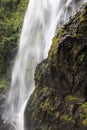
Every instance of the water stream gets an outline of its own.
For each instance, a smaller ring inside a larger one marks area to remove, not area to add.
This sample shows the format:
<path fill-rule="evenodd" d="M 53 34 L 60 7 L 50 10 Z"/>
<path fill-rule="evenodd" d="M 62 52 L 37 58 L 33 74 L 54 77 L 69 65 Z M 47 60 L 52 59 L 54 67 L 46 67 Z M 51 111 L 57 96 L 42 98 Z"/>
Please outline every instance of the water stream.
<path fill-rule="evenodd" d="M 62 24 L 66 23 L 71 15 L 76 12 L 76 11 L 83 3 L 87 1 L 87 0 L 82 0 L 78 2 L 76 0 L 30 0 L 29 3 L 25 16 L 23 26 L 19 44 L 19 47 L 12 73 L 12 78 L 11 85 L 6 104 L 5 110 L 3 116 L 6 122 L 11 123 L 15 128 L 15 130 L 24 130 L 24 112 L 27 101 L 32 93 L 34 89 L 35 84 L 34 83 L 34 74 L 36 66 L 40 61 L 47 57 L 48 53 L 48 51 L 51 45 L 52 39 L 56 33 L 56 28 L 61 26 Z"/>

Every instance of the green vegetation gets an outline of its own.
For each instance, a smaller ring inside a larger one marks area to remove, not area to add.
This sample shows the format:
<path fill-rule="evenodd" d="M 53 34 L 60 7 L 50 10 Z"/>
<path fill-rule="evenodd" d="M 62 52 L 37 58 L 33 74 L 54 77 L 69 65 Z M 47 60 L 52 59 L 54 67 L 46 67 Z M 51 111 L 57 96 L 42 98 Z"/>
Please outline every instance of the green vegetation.
<path fill-rule="evenodd" d="M 84 52 L 78 57 L 79 63 L 82 63 L 85 58 L 86 58 L 87 54 L 87 52 Z"/>
<path fill-rule="evenodd" d="M 0 3 L 0 74 L 3 75 L 1 74 L 6 74 L 7 72 L 7 71 L 11 65 L 12 58 L 13 60 L 17 51 L 18 41 L 20 34 L 21 29 L 22 27 L 23 19 L 27 5 L 29 0 L 1 0 Z"/>
<path fill-rule="evenodd" d="M 60 112 L 55 112 L 55 116 L 57 120 L 60 116 Z"/>
<path fill-rule="evenodd" d="M 87 102 L 86 102 L 81 106 L 86 114 L 87 114 Z"/>
<path fill-rule="evenodd" d="M 62 119 L 68 122 L 76 123 L 75 122 L 75 120 L 73 119 L 74 118 L 68 115 L 62 115 L 61 118 Z"/>
<path fill-rule="evenodd" d="M 69 101 L 77 101 L 79 99 L 77 97 L 70 95 L 67 97 Z"/>
<path fill-rule="evenodd" d="M 83 123 L 83 126 L 87 127 L 87 117 L 84 121 L 83 119 L 82 125 Z"/>
<path fill-rule="evenodd" d="M 41 108 L 45 110 L 48 110 L 53 111 L 57 109 L 56 106 L 52 105 L 50 99 L 46 99 L 45 102 L 41 103 Z"/>
<path fill-rule="evenodd" d="M 36 121 L 40 121 L 41 120 L 39 115 L 39 111 L 43 118 L 43 115 L 47 116 L 46 119 L 47 120 L 48 120 L 50 116 L 51 119 L 51 117 L 55 119 L 55 122 L 58 120 L 61 114 L 60 115 L 60 111 L 58 111 L 58 107 L 60 102 L 59 101 L 58 97 L 56 95 L 55 97 L 54 90 L 55 89 L 48 87 L 46 87 L 39 89 L 39 87 L 37 87 L 33 94 L 34 94 L 33 100 L 31 100 L 31 106 L 30 104 L 31 110 L 30 108 L 32 115 L 31 114 L 32 118 Z M 38 102 L 38 98 L 40 99 Z M 35 108 L 37 108 L 38 105 L 38 109 L 36 109 Z M 36 110 L 34 112 L 34 108 Z"/>
<path fill-rule="evenodd" d="M 63 34 L 64 34 L 65 30 L 64 31 L 63 27 L 59 29 L 58 30 L 58 35 L 54 37 L 52 43 L 53 43 L 49 51 L 49 58 L 55 55 L 56 53 L 57 55 L 57 50 L 59 42 L 60 39 Z M 55 60 L 56 62 L 56 59 Z"/>
<path fill-rule="evenodd" d="M 80 22 L 84 22 L 87 21 L 87 6 L 86 4 L 84 10 L 81 11 L 80 20 Z"/>
<path fill-rule="evenodd" d="M 82 113 L 80 113 L 80 117 L 82 120 L 82 125 L 86 127 L 87 127 L 87 102 L 86 102 L 81 105 Z"/>
<path fill-rule="evenodd" d="M 63 28 L 59 30 L 58 34 L 53 38 L 53 42 L 51 47 L 49 51 L 49 54 L 47 59 L 42 61 L 37 67 L 35 73 L 35 83 L 36 87 L 30 99 L 26 108 L 26 121 L 29 129 L 31 124 L 32 127 L 32 121 L 33 123 L 34 129 L 36 128 L 44 130 L 50 130 L 65 129 L 70 130 L 85 129 L 84 126 L 86 126 L 87 128 L 87 102 L 85 102 L 87 98 L 86 89 L 87 84 L 86 83 L 87 71 L 86 67 L 87 63 L 86 61 L 87 55 L 87 44 L 86 46 L 87 38 L 87 22 L 83 23 L 83 21 L 80 21 L 80 14 L 83 13 L 79 11 L 79 13 L 75 14 L 70 20 Z"/>

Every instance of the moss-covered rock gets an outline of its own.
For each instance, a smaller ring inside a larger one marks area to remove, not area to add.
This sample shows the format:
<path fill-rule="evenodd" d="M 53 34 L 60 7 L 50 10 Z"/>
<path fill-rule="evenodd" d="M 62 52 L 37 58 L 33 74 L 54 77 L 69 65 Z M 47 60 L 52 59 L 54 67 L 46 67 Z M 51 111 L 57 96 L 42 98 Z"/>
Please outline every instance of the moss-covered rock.
<path fill-rule="evenodd" d="M 29 123 L 29 128 L 32 129 L 36 128 L 35 127 L 39 128 L 40 124 L 42 127 L 41 126 L 42 130 L 48 129 L 51 130 L 49 129 L 54 129 L 55 125 L 58 121 L 58 119 L 60 116 L 60 111 L 58 110 L 58 106 L 60 106 L 60 100 L 54 88 L 44 87 L 44 89 L 43 87 L 40 91 L 39 88 L 36 89 L 33 94 L 34 94 L 34 99 L 32 95 L 28 105 L 30 104 L 30 107 L 27 109 L 26 114 L 28 114 L 27 117 L 25 127 L 28 126 Z M 52 128 L 50 128 L 50 124 L 52 124 Z M 31 121 L 34 120 L 34 122 Z M 37 126 L 34 125 L 37 124 Z M 31 117 L 30 119 L 28 118 Z M 39 97 L 39 101 L 38 99 Z M 42 121 L 43 119 L 43 123 Z"/>
<path fill-rule="evenodd" d="M 53 42 L 51 48 L 50 47 L 48 58 L 42 61 L 36 68 L 35 77 L 35 81 L 36 87 L 33 93 L 28 102 L 25 112 L 25 124 L 26 130 L 86 130 L 87 128 L 87 4 L 85 4 L 78 13 L 71 18 L 69 22 L 60 29 L 57 35 L 53 38 Z"/>

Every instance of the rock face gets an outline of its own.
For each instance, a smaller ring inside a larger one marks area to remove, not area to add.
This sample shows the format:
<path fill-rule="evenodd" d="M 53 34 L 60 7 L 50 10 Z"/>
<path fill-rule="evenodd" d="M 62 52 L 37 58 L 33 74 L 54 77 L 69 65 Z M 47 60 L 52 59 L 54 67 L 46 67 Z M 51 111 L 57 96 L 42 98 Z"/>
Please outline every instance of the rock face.
<path fill-rule="evenodd" d="M 56 37 L 53 38 L 53 43 L 50 49 L 49 53 L 48 58 L 43 61 L 37 66 L 35 74 L 35 81 L 36 87 L 33 93 L 28 102 L 25 112 L 25 129 L 28 130 L 87 130 L 87 4 L 82 7 L 80 11 L 70 19 L 69 23 L 63 26 L 59 31 Z"/>

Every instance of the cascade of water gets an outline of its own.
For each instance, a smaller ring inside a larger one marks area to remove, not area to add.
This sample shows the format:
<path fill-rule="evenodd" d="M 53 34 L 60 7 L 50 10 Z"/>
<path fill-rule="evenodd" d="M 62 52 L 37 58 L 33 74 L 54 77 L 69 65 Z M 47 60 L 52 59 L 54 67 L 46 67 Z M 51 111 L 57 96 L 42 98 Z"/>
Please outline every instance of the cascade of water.
<path fill-rule="evenodd" d="M 26 104 L 27 100 L 33 91 L 34 89 L 34 74 L 36 65 L 44 58 L 46 58 L 48 53 L 49 47 L 50 49 L 51 41 L 52 39 L 55 34 L 57 26 L 59 27 L 61 25 L 67 22 L 69 18 L 77 9 L 77 7 L 79 8 L 83 3 L 87 1 L 87 0 L 82 0 L 78 2 L 75 0 L 62 0 L 64 1 L 58 0 L 34 0 L 30 0 L 27 11 L 26 10 L 26 15 L 25 15 L 23 27 L 20 40 L 18 53 L 16 59 L 12 74 L 12 79 L 10 91 L 8 95 L 5 111 L 3 115 L 4 119 L 14 125 L 16 130 L 24 130 L 23 125 L 24 121 L 23 117 L 24 115 L 24 111 Z"/>

